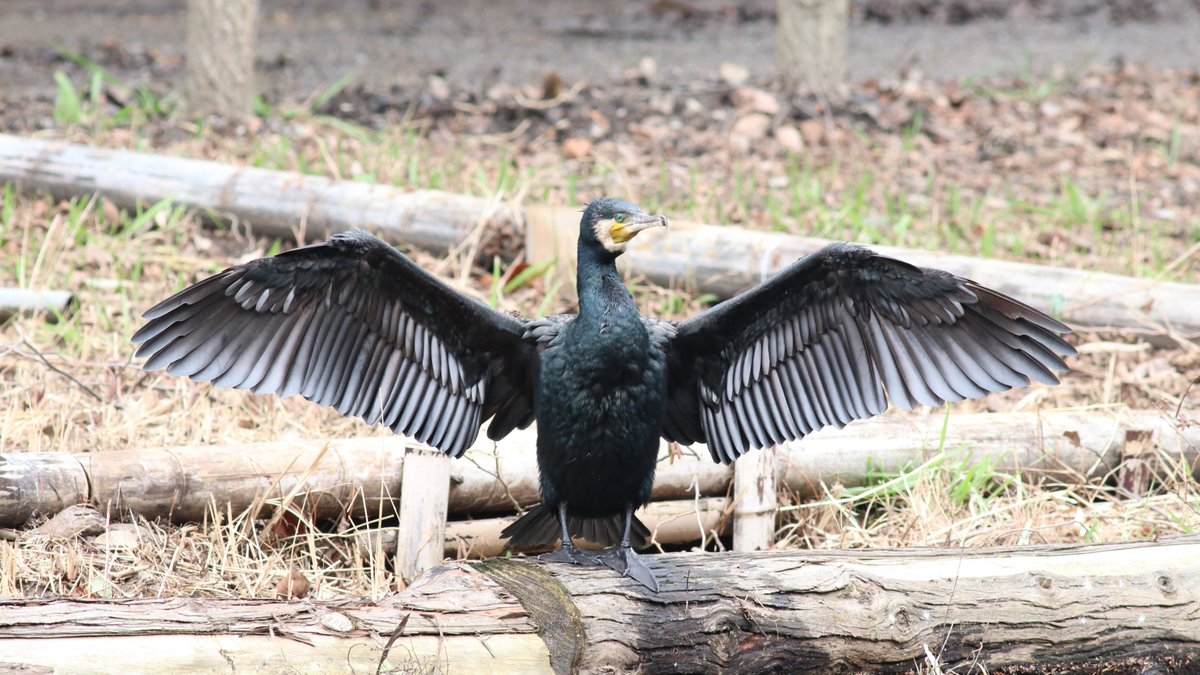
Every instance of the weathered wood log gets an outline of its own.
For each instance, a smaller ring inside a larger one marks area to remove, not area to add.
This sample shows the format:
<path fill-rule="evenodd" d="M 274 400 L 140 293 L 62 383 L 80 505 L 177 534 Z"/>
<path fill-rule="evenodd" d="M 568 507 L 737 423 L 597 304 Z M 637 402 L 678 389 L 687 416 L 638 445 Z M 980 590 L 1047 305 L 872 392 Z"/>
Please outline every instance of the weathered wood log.
<path fill-rule="evenodd" d="M 893 247 L 871 245 L 873 250 L 917 265 L 941 269 L 963 276 L 1012 296 L 1084 330 L 1113 331 L 1142 335 L 1158 344 L 1172 343 L 1179 338 L 1194 339 L 1200 338 L 1200 286 L 1094 272 Z M 769 277 L 787 265 L 831 242 L 826 240 L 736 228 L 672 222 L 670 228 L 643 232 L 618 263 L 627 271 L 661 285 L 681 287 L 693 292 L 732 297 Z M 568 209 L 541 207 L 528 209 L 529 232 L 539 234 L 527 242 L 527 258 L 533 262 L 554 258 L 573 263 L 578 214 Z M 569 276 L 571 265 L 560 265 Z"/>
<path fill-rule="evenodd" d="M 17 527 L 36 515 L 50 515 L 76 503 L 95 503 L 100 509 L 183 522 L 203 520 L 216 502 L 220 511 L 238 513 L 253 507 L 269 512 L 289 497 L 308 514 L 326 519 L 346 513 L 358 519 L 396 516 L 406 449 L 421 444 L 395 435 L 323 441 L 287 441 L 220 446 L 191 446 L 141 449 L 100 453 L 0 453 L 0 527 Z M 510 513 L 541 501 L 537 484 L 535 430 L 517 431 L 498 444 L 481 437 L 463 459 L 450 462 L 449 513 L 458 514 Z M 729 480 L 729 468 L 700 459 L 700 452 L 688 448 L 683 459 L 670 460 L 664 447 L 654 499 L 681 499 L 695 494 L 722 495 Z"/>
<path fill-rule="evenodd" d="M 214 113 L 230 116 L 249 116 L 253 111 L 253 97 L 255 93 L 255 30 L 259 1 L 255 0 L 189 0 L 187 4 L 186 39 L 186 102 L 189 113 L 196 116 Z"/>
<path fill-rule="evenodd" d="M 268 509 L 291 493 L 312 514 L 328 518 L 347 512 L 356 517 L 392 516 L 399 493 L 406 439 L 381 436 L 354 439 L 152 449 L 80 454 L 48 453 L 0 453 L 0 526 L 17 527 L 34 514 L 52 514 L 71 504 L 87 502 L 152 518 L 170 518 L 178 522 L 202 520 L 213 502 L 236 513 L 255 505 Z M 1021 475 L 1023 480 L 1077 483 L 1113 473 L 1119 466 L 1129 437 L 1142 444 L 1138 456 L 1157 472 L 1166 473 L 1167 463 L 1182 463 L 1200 477 L 1200 427 L 1183 427 L 1154 411 L 1096 410 L 979 414 L 890 415 L 820 432 L 776 450 L 776 480 L 803 499 L 826 494 L 823 485 L 862 486 L 869 471 L 897 472 L 930 459 L 939 452 L 945 423 L 945 450 L 950 456 L 990 463 L 998 471 Z M 449 512 L 455 514 L 507 513 L 538 502 L 534 429 L 513 434 L 497 444 L 482 438 L 463 459 L 451 462 Z M 731 468 L 712 463 L 704 446 L 683 449 L 683 457 L 673 457 L 663 445 L 653 494 L 655 501 L 726 495 L 732 476 Z M 304 478 L 304 490 L 293 489 Z"/>
<path fill-rule="evenodd" d="M 814 551 L 657 555 L 646 558 L 663 586 L 657 595 L 609 570 L 506 560 L 443 566 L 420 578 L 404 592 L 379 603 L 180 599 L 109 601 L 49 599 L 0 600 L 0 664 L 88 672 L 126 669 L 177 672 L 224 669 L 345 668 L 366 672 L 381 663 L 390 668 L 431 668 L 445 672 L 634 672 L 659 673 L 754 672 L 908 672 L 932 658 L 947 672 L 982 665 L 991 673 L 1146 672 L 1129 666 L 1158 667 L 1163 672 L 1193 672 L 1200 659 L 1200 592 L 1200 537 L 1153 542 L 1080 546 L 1034 546 L 994 549 L 918 549 L 875 551 Z"/>
<path fill-rule="evenodd" d="M 43 317 L 53 321 L 67 313 L 75 303 L 74 295 L 70 291 L 60 290 L 44 290 L 40 291 L 16 288 L 0 288 L 0 323 L 16 315 Z"/>
<path fill-rule="evenodd" d="M 46 191 L 60 198 L 100 193 L 124 209 L 168 199 L 197 208 L 202 212 L 228 215 L 249 223 L 258 234 L 290 239 L 297 231 L 312 240 L 350 229 L 369 229 L 394 244 L 410 245 L 440 253 L 461 244 L 477 226 L 520 232 L 518 215 L 504 205 L 480 198 L 430 190 L 411 191 L 387 185 L 369 184 L 211 162 L 76 145 L 0 134 L 0 182 L 14 182 L 21 190 Z"/>

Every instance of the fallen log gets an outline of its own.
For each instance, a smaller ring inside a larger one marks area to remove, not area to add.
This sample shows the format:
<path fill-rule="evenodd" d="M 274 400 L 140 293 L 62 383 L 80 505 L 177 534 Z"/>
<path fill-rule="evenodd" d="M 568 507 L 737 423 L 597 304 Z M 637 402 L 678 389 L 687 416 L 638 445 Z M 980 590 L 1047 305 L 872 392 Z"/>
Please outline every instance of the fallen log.
<path fill-rule="evenodd" d="M 57 321 L 59 317 L 65 316 L 76 303 L 76 299 L 70 291 L 60 290 L 45 290 L 39 291 L 16 288 L 0 288 L 0 322 L 3 322 L 15 315 L 21 315 L 35 317 L 44 317 L 52 321 Z"/>
<path fill-rule="evenodd" d="M 435 568 L 401 593 L 380 602 L 169 599 L 90 601 L 58 599 L 0 599 L 0 662 L 11 668 L 68 670 L 72 672 L 241 670 L 330 669 L 370 672 L 376 667 L 464 672 L 634 672 L 671 673 L 742 672 L 908 672 L 934 661 L 947 673 L 981 666 L 991 673 L 1106 672 L 1193 672 L 1200 659 L 1200 592 L 1200 537 L 1109 545 L 1032 546 L 994 549 L 910 549 L 875 551 L 805 551 L 647 556 L 663 587 L 657 595 L 605 568 L 581 568 L 501 559 Z"/>
<path fill-rule="evenodd" d="M 319 176 L 230 165 L 213 162 L 69 144 L 0 134 L 0 182 L 12 182 L 22 190 L 47 192 L 59 198 L 100 193 L 122 209 L 167 200 L 250 223 L 256 233 L 290 240 L 298 231 L 308 239 L 322 239 L 334 233 L 352 229 L 369 229 L 394 244 L 406 244 L 441 253 L 460 245 L 476 227 L 520 233 L 519 216 L 507 206 L 487 199 L 431 190 L 408 190 L 394 186 L 335 180 Z"/>
<path fill-rule="evenodd" d="M 183 522 L 203 520 L 213 504 L 236 513 L 253 506 L 266 513 L 289 496 L 313 516 L 393 517 L 401 489 L 404 450 L 415 443 L 399 437 L 379 436 L 353 439 L 147 449 L 96 453 L 0 453 L 0 527 L 18 527 L 35 514 L 52 514 L 74 503 L 95 503 L 100 509 Z M 1110 475 L 1120 466 L 1128 440 L 1138 443 L 1138 459 L 1159 474 L 1181 464 L 1200 477 L 1200 427 L 1183 427 L 1158 412 L 1113 410 L 1023 413 L 891 415 L 853 423 L 842 430 L 828 429 L 779 447 L 775 454 L 777 481 L 802 498 L 823 496 L 827 485 L 863 486 L 869 471 L 896 472 L 921 463 L 943 451 L 967 461 L 990 462 L 995 470 L 1020 475 L 1024 480 L 1076 483 Z M 539 501 L 534 429 L 514 433 L 498 444 L 481 438 L 463 459 L 450 462 L 449 514 L 510 513 Z M 727 495 L 732 474 L 730 467 L 713 463 L 703 445 L 682 449 L 682 456 L 673 456 L 663 444 L 653 496 L 656 501 Z"/>
<path fill-rule="evenodd" d="M 1138 334 L 1161 344 L 1200 338 L 1200 286 L 1024 263 L 946 254 L 913 249 L 871 245 L 872 250 L 918 265 L 946 270 L 1011 295 L 1082 330 L 1109 331 Z M 723 298 L 731 297 L 772 276 L 787 265 L 831 242 L 826 240 L 730 227 L 671 222 L 670 229 L 644 232 L 619 261 L 626 271 L 664 286 L 681 287 L 693 293 L 711 293 Z M 541 207 L 528 209 L 527 259 L 536 262 L 553 258 L 573 261 L 578 214 L 568 209 Z M 566 275 L 571 265 L 561 265 Z"/>

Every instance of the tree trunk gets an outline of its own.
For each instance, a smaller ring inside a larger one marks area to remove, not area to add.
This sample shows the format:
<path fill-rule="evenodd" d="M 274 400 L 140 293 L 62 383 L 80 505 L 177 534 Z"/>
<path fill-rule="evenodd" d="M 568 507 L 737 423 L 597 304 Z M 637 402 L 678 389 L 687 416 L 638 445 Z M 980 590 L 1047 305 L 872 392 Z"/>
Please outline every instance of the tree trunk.
<path fill-rule="evenodd" d="M 786 85 L 794 92 L 814 91 L 827 96 L 833 95 L 845 79 L 846 41 L 849 0 L 778 0 L 776 50 L 779 67 Z"/>
<path fill-rule="evenodd" d="M 212 113 L 232 117 L 242 117 L 252 114 L 255 89 L 254 67 L 255 63 L 255 29 L 259 0 L 188 0 L 186 32 L 186 99 L 189 113 L 195 117 Z"/>
<path fill-rule="evenodd" d="M 0 601 L 0 662 L 11 667 L 52 668 L 74 672 L 235 670 L 346 669 L 369 673 L 377 666 L 457 672 L 633 672 L 658 673 L 757 672 L 909 672 L 935 660 L 947 672 L 983 667 L 990 673 L 1135 673 L 1154 666 L 1162 672 L 1190 672 L 1200 660 L 1200 537 L 1152 542 L 1094 546 L 1036 546 L 996 549 L 935 549 L 647 555 L 664 589 L 657 595 L 610 570 L 503 560 L 443 566 L 418 579 L 403 593 L 379 603 L 184 599 L 108 601 L 37 599 Z"/>
<path fill-rule="evenodd" d="M 61 198 L 100 193 L 122 209 L 167 200 L 249 224 L 259 235 L 290 239 L 318 239 L 350 229 L 368 229 L 393 244 L 405 244 L 440 253 L 456 248 L 478 229 L 511 238 L 522 230 L 518 215 L 505 206 L 486 199 L 432 190 L 407 191 L 390 185 L 370 184 L 204 161 L 76 145 L 0 134 L 0 182 L 11 182 L 26 191 L 45 191 Z"/>

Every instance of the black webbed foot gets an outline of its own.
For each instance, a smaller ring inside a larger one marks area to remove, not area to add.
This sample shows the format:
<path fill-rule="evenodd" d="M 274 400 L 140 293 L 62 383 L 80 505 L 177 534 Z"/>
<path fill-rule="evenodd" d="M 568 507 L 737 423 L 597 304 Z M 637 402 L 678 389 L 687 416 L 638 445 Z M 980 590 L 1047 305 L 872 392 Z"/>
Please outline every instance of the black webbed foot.
<path fill-rule="evenodd" d="M 597 557 L 589 553 L 584 552 L 573 545 L 568 544 L 555 551 L 538 556 L 538 559 L 544 561 L 565 563 L 589 567 L 599 566 L 601 563 Z"/>
<path fill-rule="evenodd" d="M 598 556 L 598 561 L 618 572 L 635 580 L 653 592 L 659 592 L 659 586 L 657 581 L 650 569 L 641 558 L 629 546 L 621 546 Z"/>

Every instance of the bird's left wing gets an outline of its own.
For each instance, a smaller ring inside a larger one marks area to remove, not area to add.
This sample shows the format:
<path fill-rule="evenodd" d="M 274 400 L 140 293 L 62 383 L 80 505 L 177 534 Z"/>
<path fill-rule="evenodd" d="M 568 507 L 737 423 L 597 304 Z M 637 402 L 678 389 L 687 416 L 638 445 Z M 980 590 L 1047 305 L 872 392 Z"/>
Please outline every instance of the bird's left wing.
<path fill-rule="evenodd" d="M 330 240 L 232 267 L 175 294 L 144 313 L 148 323 L 132 337 L 148 371 L 166 368 L 170 373 L 223 386 L 288 396 L 297 394 L 348 415 L 383 424 L 458 457 L 476 437 L 481 422 L 496 415 L 512 420 L 505 432 L 533 420 L 527 368 L 534 346 L 523 338 L 526 324 L 450 287 L 381 240 L 363 231 L 335 234 Z"/>
<path fill-rule="evenodd" d="M 1062 358 L 1076 351 L 1060 337 L 1070 329 L 1046 315 L 1007 296 L 945 272 L 919 268 L 851 244 L 834 244 L 798 261 L 759 286 L 679 324 L 666 349 L 670 380 L 668 410 L 662 436 L 682 443 L 707 442 L 715 461 L 728 463 L 749 450 L 800 438 L 815 430 L 877 415 L 886 409 L 888 397 L 897 405 L 909 409 L 917 403 L 934 406 L 1029 384 L 1030 379 L 1056 384 L 1056 373 L 1067 370 Z"/>

